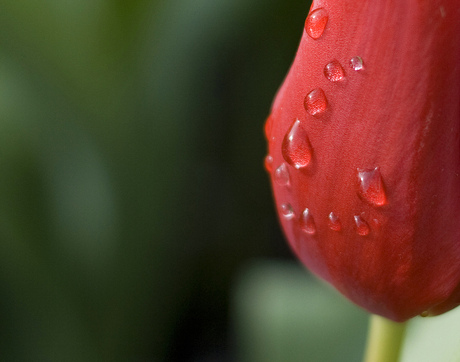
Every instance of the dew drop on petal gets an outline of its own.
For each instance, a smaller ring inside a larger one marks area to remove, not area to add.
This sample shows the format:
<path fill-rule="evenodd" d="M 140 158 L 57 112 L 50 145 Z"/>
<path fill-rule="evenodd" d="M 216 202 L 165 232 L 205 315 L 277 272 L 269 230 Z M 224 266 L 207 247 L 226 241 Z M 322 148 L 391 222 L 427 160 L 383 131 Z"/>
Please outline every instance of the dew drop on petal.
<path fill-rule="evenodd" d="M 264 163 L 265 168 L 268 173 L 272 173 L 271 172 L 273 168 L 273 157 L 271 155 L 267 155 L 265 158 Z"/>
<path fill-rule="evenodd" d="M 380 229 L 382 225 L 380 221 L 378 219 L 374 218 L 375 219 L 372 219 L 371 223 L 371 227 L 376 230 L 379 230 Z"/>
<path fill-rule="evenodd" d="M 306 19 L 305 24 L 305 30 L 309 36 L 313 39 L 318 39 L 323 33 L 325 28 L 328 21 L 328 14 L 324 8 L 319 8 L 314 10 L 310 13 Z"/>
<path fill-rule="evenodd" d="M 345 73 L 343 68 L 340 63 L 336 60 L 333 60 L 325 66 L 324 70 L 324 74 L 329 81 L 334 82 L 342 80 L 345 76 Z"/>
<path fill-rule="evenodd" d="M 273 117 L 271 114 L 267 119 L 265 123 L 264 128 L 265 135 L 267 140 L 270 140 L 272 129 L 273 121 Z"/>
<path fill-rule="evenodd" d="M 284 203 L 280 205 L 281 213 L 285 219 L 290 220 L 295 217 L 295 215 L 292 206 L 288 203 Z"/>
<path fill-rule="evenodd" d="M 357 169 L 358 174 L 359 186 L 358 193 L 360 197 L 372 205 L 377 206 L 381 206 L 386 204 L 387 200 L 383 182 L 381 174 L 379 168 L 375 167 L 374 169 Z"/>
<path fill-rule="evenodd" d="M 312 151 L 309 139 L 306 132 L 302 126 L 300 120 L 295 120 L 288 131 L 285 136 L 282 143 L 282 153 L 283 157 L 289 164 L 297 169 L 305 167 L 310 163 L 312 156 Z"/>
<path fill-rule="evenodd" d="M 440 10 L 441 17 L 444 18 L 446 17 L 446 11 L 444 7 L 445 6 L 440 6 L 439 10 Z"/>
<path fill-rule="evenodd" d="M 313 116 L 319 116 L 324 113 L 327 107 L 327 100 L 323 90 L 320 88 L 316 88 L 306 95 L 304 102 L 304 106 L 307 112 Z"/>
<path fill-rule="evenodd" d="M 283 163 L 275 170 L 275 174 L 274 177 L 277 184 L 281 186 L 285 186 L 289 185 L 290 181 L 289 173 L 287 167 L 285 163 Z"/>
<path fill-rule="evenodd" d="M 340 231 L 342 227 L 341 224 L 339 217 L 335 214 L 336 213 L 331 212 L 328 217 L 328 224 L 330 229 L 334 231 Z"/>
<path fill-rule="evenodd" d="M 351 57 L 350 63 L 350 67 L 356 71 L 359 71 L 363 69 L 364 67 L 363 61 L 361 57 L 357 56 L 352 58 Z"/>
<path fill-rule="evenodd" d="M 360 216 L 355 214 L 354 219 L 356 226 L 356 230 L 358 234 L 359 235 L 363 236 L 367 236 L 370 232 L 370 230 L 369 226 L 365 220 Z"/>
<path fill-rule="evenodd" d="M 315 233 L 316 231 L 316 226 L 312 215 L 310 210 L 307 208 L 303 211 L 300 222 L 301 228 L 304 232 L 311 235 Z"/>

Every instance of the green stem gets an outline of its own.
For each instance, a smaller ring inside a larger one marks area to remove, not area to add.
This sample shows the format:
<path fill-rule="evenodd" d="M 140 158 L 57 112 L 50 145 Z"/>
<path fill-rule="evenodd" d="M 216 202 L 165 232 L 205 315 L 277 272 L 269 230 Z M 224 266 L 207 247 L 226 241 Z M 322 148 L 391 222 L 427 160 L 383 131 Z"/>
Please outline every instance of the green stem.
<path fill-rule="evenodd" d="M 397 362 L 399 359 L 400 353 L 405 331 L 406 323 L 397 323 L 376 315 L 372 315 L 370 321 L 367 344 L 364 362 Z"/>

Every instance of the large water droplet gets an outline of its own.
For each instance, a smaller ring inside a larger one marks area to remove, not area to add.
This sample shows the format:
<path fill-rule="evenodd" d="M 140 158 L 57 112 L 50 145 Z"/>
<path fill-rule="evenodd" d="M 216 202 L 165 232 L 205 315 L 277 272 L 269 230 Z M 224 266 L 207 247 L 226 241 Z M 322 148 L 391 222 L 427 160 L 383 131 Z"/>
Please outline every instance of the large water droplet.
<path fill-rule="evenodd" d="M 370 233 L 370 229 L 369 226 L 365 220 L 359 215 L 355 215 L 354 218 L 354 219 L 356 226 L 356 230 L 358 234 L 362 236 L 366 236 Z"/>
<path fill-rule="evenodd" d="M 270 174 L 273 168 L 273 157 L 271 155 L 267 155 L 265 158 L 264 163 L 265 169 L 267 170 Z"/>
<path fill-rule="evenodd" d="M 282 214 L 285 219 L 290 220 L 295 216 L 292 206 L 288 203 L 283 203 L 285 204 L 281 204 L 280 208 Z"/>
<path fill-rule="evenodd" d="M 265 135 L 267 140 L 270 140 L 272 128 L 273 122 L 273 118 L 271 114 L 267 119 L 264 126 Z"/>
<path fill-rule="evenodd" d="M 308 165 L 311 160 L 312 156 L 312 151 L 308 136 L 306 132 L 302 126 L 300 121 L 296 119 L 293 123 L 283 139 L 282 148 L 282 154 L 284 159 L 291 165 L 297 169 L 303 168 Z"/>
<path fill-rule="evenodd" d="M 307 207 L 303 212 L 301 218 L 301 222 L 300 224 L 303 231 L 308 234 L 314 234 L 316 231 L 316 226 L 312 215 L 309 209 Z"/>
<path fill-rule="evenodd" d="M 328 224 L 330 229 L 336 231 L 340 231 L 342 227 L 341 224 L 339 217 L 335 214 L 336 213 L 331 212 L 328 217 Z"/>
<path fill-rule="evenodd" d="M 318 39 L 323 33 L 325 28 L 328 21 L 328 15 L 325 9 L 319 8 L 312 11 L 308 16 L 305 22 L 305 29 L 308 35 L 313 39 Z"/>
<path fill-rule="evenodd" d="M 320 116 L 326 110 L 327 106 L 327 100 L 323 90 L 320 88 L 316 88 L 306 95 L 304 102 L 304 106 L 308 113 L 314 116 Z"/>
<path fill-rule="evenodd" d="M 337 60 L 333 60 L 325 66 L 324 70 L 324 74 L 328 80 L 334 82 L 342 80 L 345 76 L 345 73 L 343 68 L 339 62 Z"/>
<path fill-rule="evenodd" d="M 386 204 L 387 200 L 385 191 L 381 175 L 378 166 L 373 169 L 357 169 L 358 173 L 359 184 L 359 188 L 358 192 L 359 196 L 371 204 L 375 206 L 381 206 Z"/>
<path fill-rule="evenodd" d="M 278 185 L 283 186 L 289 185 L 290 181 L 289 173 L 287 167 L 285 163 L 282 163 L 275 171 L 275 173 L 274 178 Z"/>
<path fill-rule="evenodd" d="M 351 57 L 350 63 L 350 67 L 356 71 L 359 71 L 363 69 L 364 67 L 363 61 L 361 57 L 357 56 L 352 58 Z"/>

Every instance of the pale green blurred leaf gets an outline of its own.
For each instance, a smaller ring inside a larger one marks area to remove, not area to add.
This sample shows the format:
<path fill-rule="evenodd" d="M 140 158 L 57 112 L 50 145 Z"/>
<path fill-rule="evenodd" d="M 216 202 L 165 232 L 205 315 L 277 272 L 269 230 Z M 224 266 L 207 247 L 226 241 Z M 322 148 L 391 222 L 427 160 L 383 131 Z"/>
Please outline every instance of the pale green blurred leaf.
<path fill-rule="evenodd" d="M 439 316 L 425 318 L 417 317 L 410 321 L 408 325 L 400 362 L 460 362 L 460 307 L 449 312 Z"/>
<path fill-rule="evenodd" d="M 249 265 L 242 273 L 236 285 L 235 294 L 235 328 L 237 335 L 241 361 L 250 362 L 296 362 L 317 362 L 335 362 L 358 361 L 362 358 L 367 330 L 368 314 L 346 300 L 328 286 L 311 277 L 304 268 L 294 263 L 271 261 L 260 261 Z"/>

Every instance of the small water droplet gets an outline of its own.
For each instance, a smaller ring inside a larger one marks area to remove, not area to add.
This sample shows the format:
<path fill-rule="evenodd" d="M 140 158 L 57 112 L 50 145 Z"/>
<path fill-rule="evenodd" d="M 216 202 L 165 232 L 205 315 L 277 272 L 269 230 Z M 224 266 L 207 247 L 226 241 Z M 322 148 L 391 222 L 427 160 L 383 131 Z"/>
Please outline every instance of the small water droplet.
<path fill-rule="evenodd" d="M 370 233 L 370 229 L 368 224 L 367 223 L 361 216 L 355 214 L 354 219 L 356 226 L 357 229 L 356 230 L 358 234 L 362 236 L 366 236 Z"/>
<path fill-rule="evenodd" d="M 328 224 L 330 229 L 336 231 L 340 231 L 342 226 L 340 220 L 338 216 L 332 212 L 331 212 L 328 217 Z"/>
<path fill-rule="evenodd" d="M 285 219 L 290 220 L 294 218 L 295 216 L 292 206 L 288 203 L 285 203 L 280 206 L 282 215 Z"/>
<path fill-rule="evenodd" d="M 357 56 L 352 58 L 351 57 L 350 63 L 350 67 L 356 71 L 359 71 L 363 69 L 364 67 L 363 61 L 361 57 Z"/>
<path fill-rule="evenodd" d="M 324 70 L 324 74 L 328 80 L 334 82 L 342 80 L 345 76 L 345 73 L 343 68 L 339 62 L 337 60 L 333 60 L 325 66 Z"/>
<path fill-rule="evenodd" d="M 323 33 L 325 28 L 328 21 L 328 15 L 325 9 L 319 8 L 314 10 L 310 13 L 306 19 L 305 24 L 305 29 L 308 35 L 313 39 L 318 39 Z"/>
<path fill-rule="evenodd" d="M 425 311 L 421 313 L 420 316 L 424 318 L 428 317 L 429 316 L 429 312 L 427 311 Z"/>
<path fill-rule="evenodd" d="M 381 206 L 386 204 L 387 200 L 385 191 L 382 179 L 379 168 L 375 167 L 374 169 L 357 169 L 358 173 L 359 184 L 359 188 L 358 193 L 360 197 L 375 206 Z"/>
<path fill-rule="evenodd" d="M 446 11 L 444 7 L 445 6 L 440 6 L 439 10 L 440 10 L 441 17 L 444 18 L 446 17 Z"/>
<path fill-rule="evenodd" d="M 295 120 L 283 139 L 282 148 L 282 154 L 284 159 L 291 165 L 297 169 L 299 169 L 307 166 L 311 160 L 312 156 L 312 151 L 308 136 L 306 132 L 302 126 L 300 120 Z"/>
<path fill-rule="evenodd" d="M 290 181 L 289 173 L 287 167 L 285 163 L 282 163 L 275 171 L 275 181 L 279 184 L 277 185 L 284 186 L 289 185 Z"/>
<path fill-rule="evenodd" d="M 307 207 L 303 212 L 301 218 L 301 228 L 305 233 L 313 235 L 316 231 L 316 226 L 312 215 L 309 209 Z"/>
<path fill-rule="evenodd" d="M 326 110 L 327 106 L 327 100 L 323 90 L 320 88 L 316 88 L 306 95 L 304 102 L 304 106 L 308 113 L 314 116 L 320 116 Z"/>
<path fill-rule="evenodd" d="M 265 168 L 267 172 L 271 173 L 271 172 L 273 168 L 273 157 L 271 155 L 267 155 L 265 158 L 264 163 Z"/>
<path fill-rule="evenodd" d="M 377 229 L 377 230 L 381 228 L 382 224 L 381 223 L 378 219 L 374 218 L 373 220 L 372 218 L 371 227 L 372 225 L 373 229 Z"/>
<path fill-rule="evenodd" d="M 265 135 L 267 140 L 270 140 L 272 128 L 273 122 L 273 118 L 271 114 L 267 119 L 264 126 Z"/>

